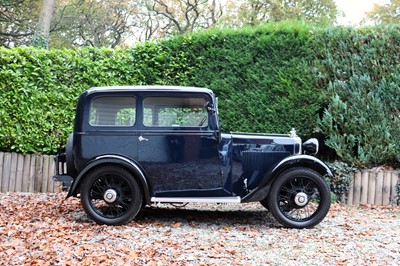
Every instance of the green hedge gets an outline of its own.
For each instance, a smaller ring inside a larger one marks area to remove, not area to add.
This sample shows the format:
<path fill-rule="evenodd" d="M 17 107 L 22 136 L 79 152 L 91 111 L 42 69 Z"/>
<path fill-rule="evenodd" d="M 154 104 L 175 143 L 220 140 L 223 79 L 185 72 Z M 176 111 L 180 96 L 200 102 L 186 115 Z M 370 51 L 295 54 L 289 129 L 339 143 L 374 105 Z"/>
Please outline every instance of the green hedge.
<path fill-rule="evenodd" d="M 201 86 L 212 88 L 220 97 L 221 123 L 225 131 L 242 131 L 286 133 L 294 126 L 301 135 L 311 135 L 315 123 L 316 113 L 319 109 L 318 96 L 315 92 L 308 65 L 311 60 L 309 44 L 311 38 L 309 26 L 300 25 L 271 24 L 270 26 L 253 29 L 208 31 L 203 33 L 178 37 L 156 43 L 143 43 L 127 50 L 121 49 L 112 50 L 108 49 L 52 50 L 25 48 L 8 49 L 0 48 L 0 97 L 1 101 L 0 114 L 0 150 L 5 151 L 54 153 L 65 145 L 66 138 L 72 129 L 75 105 L 78 95 L 84 90 L 92 86 L 158 84 Z"/>
<path fill-rule="evenodd" d="M 217 30 L 209 31 L 190 36 L 177 37 L 170 41 L 177 47 L 184 42 L 192 53 L 192 58 L 197 59 L 197 68 L 191 79 L 191 83 L 196 86 L 202 86 L 210 88 L 216 92 L 220 99 L 220 113 L 222 129 L 228 131 L 288 133 L 293 126 L 301 136 L 311 136 L 315 129 L 315 123 L 322 101 L 321 93 L 315 86 L 315 79 L 311 73 L 310 64 L 313 60 L 310 43 L 313 38 L 311 27 L 303 24 L 284 23 L 276 24 L 271 23 L 257 28 L 247 28 L 239 30 Z"/>
<path fill-rule="evenodd" d="M 147 43 L 130 50 L 95 49 L 91 48 L 79 50 L 50 50 L 27 48 L 20 48 L 10 49 L 0 48 L 0 122 L 0 150 L 27 153 L 55 153 L 65 145 L 68 134 L 72 131 L 75 108 L 78 96 L 84 90 L 94 86 L 137 84 L 184 84 L 192 69 L 187 65 L 185 53 L 173 54 L 162 46 L 151 43 Z"/>
<path fill-rule="evenodd" d="M 340 158 L 348 162 L 369 165 L 396 162 L 400 160 L 400 136 L 399 132 L 400 108 L 399 84 L 400 78 L 400 26 L 353 29 L 349 27 L 315 28 L 311 26 L 297 23 L 270 23 L 259 27 L 235 30 L 217 29 L 173 38 L 161 41 L 143 43 L 129 49 L 100 49 L 88 48 L 76 50 L 47 50 L 27 48 L 0 49 L 0 150 L 5 151 L 55 153 L 64 146 L 68 135 L 72 130 L 74 112 L 77 98 L 82 91 L 92 86 L 157 84 L 198 86 L 212 88 L 219 97 L 221 125 L 224 131 L 241 131 L 287 133 L 294 126 L 302 137 L 321 136 L 326 137 L 326 144 L 333 149 Z"/>

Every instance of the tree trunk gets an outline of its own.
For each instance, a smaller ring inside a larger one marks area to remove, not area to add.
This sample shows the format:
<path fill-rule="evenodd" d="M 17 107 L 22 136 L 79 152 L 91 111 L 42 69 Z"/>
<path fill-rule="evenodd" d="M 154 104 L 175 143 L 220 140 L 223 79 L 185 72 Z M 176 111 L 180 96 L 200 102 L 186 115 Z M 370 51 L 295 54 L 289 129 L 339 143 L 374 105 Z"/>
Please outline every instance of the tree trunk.
<path fill-rule="evenodd" d="M 51 21 L 55 5 L 55 0 L 42 0 L 42 5 L 40 13 L 36 30 L 33 41 L 33 46 L 38 47 L 48 48 L 48 44 L 50 28 Z"/>

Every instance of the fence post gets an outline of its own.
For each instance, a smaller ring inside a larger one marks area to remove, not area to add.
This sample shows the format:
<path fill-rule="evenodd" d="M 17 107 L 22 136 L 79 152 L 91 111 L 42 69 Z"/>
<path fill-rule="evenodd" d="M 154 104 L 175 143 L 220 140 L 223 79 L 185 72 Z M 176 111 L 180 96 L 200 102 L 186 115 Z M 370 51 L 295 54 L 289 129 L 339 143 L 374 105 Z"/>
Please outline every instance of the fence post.
<path fill-rule="evenodd" d="M 37 157 L 36 155 L 32 155 L 30 159 L 29 172 L 28 188 L 28 192 L 32 192 L 31 193 L 35 192 L 35 188 L 36 172 L 36 163 Z"/>
<path fill-rule="evenodd" d="M 354 181 L 355 179 L 353 174 L 353 177 L 350 182 L 349 187 L 349 189 L 347 193 L 347 205 L 353 205 L 354 196 L 353 198 L 354 192 Z"/>
<path fill-rule="evenodd" d="M 371 176 L 370 174 L 368 185 L 369 189 L 368 190 L 368 199 L 367 203 L 370 204 L 375 204 L 375 189 L 376 185 L 377 173 L 375 173 Z"/>
<path fill-rule="evenodd" d="M 2 192 L 2 183 L 4 182 L 3 179 L 4 181 L 3 174 L 3 168 L 4 164 L 3 163 L 4 157 L 4 153 L 2 152 L 0 152 L 0 192 Z"/>
<path fill-rule="evenodd" d="M 354 205 L 358 205 L 360 204 L 361 196 L 361 188 L 362 178 L 362 174 L 361 172 L 357 172 L 355 176 L 353 194 L 353 203 Z"/>
<path fill-rule="evenodd" d="M 3 176 L 3 180 L 1 188 L 1 192 L 8 192 L 9 186 L 10 170 L 11 164 L 11 154 L 9 153 L 5 153 L 4 155 L 4 159 Z"/>
<path fill-rule="evenodd" d="M 380 171 L 379 173 L 378 171 L 377 177 L 376 188 L 375 186 L 376 192 L 375 202 L 374 204 L 378 205 L 382 205 L 383 199 L 383 187 L 384 175 L 382 171 Z"/>
<path fill-rule="evenodd" d="M 382 202 L 383 205 L 390 205 L 390 201 L 391 183 L 391 172 L 387 171 L 384 176 L 383 185 L 383 190 L 382 188 L 383 193 L 383 197 Z"/>
<path fill-rule="evenodd" d="M 396 198 L 400 195 L 398 195 L 396 189 L 396 185 L 400 184 L 399 176 L 399 172 L 392 172 L 391 181 L 391 190 L 390 203 L 394 205 L 398 202 L 395 202 L 400 200 L 400 199 Z"/>
<path fill-rule="evenodd" d="M 15 192 L 16 188 L 16 180 L 17 164 L 17 160 L 18 154 L 16 153 L 11 153 L 11 160 L 10 169 L 9 184 L 8 191 L 13 192 Z"/>
<path fill-rule="evenodd" d="M 27 154 L 23 156 L 23 165 L 22 178 L 22 182 L 21 186 L 22 188 L 22 192 L 29 192 L 29 186 L 30 168 L 30 156 L 31 155 Z"/>
<path fill-rule="evenodd" d="M 34 191 L 37 192 L 41 192 L 42 190 L 42 185 L 43 167 L 43 156 L 41 155 L 37 155 L 36 157 L 35 172 Z"/>
<path fill-rule="evenodd" d="M 22 191 L 23 175 L 24 160 L 24 156 L 21 154 L 17 154 L 17 158 L 16 175 L 16 179 L 15 190 L 16 192 L 20 192 Z"/>
<path fill-rule="evenodd" d="M 367 204 L 368 200 L 368 182 L 370 177 L 371 179 L 371 175 L 372 173 L 368 171 L 364 171 L 361 178 L 361 182 L 360 195 L 361 193 L 360 200 L 360 204 Z"/>

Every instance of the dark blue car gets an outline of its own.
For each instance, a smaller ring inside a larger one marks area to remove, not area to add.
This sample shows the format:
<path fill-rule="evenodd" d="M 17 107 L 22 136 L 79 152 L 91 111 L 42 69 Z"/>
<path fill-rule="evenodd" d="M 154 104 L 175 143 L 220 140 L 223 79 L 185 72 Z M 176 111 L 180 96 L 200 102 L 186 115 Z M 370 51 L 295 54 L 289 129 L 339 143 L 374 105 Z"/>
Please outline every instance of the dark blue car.
<path fill-rule="evenodd" d="M 332 173 L 325 164 L 313 156 L 318 152 L 318 140 L 311 139 L 303 144 L 293 129 L 288 135 L 271 134 L 221 133 L 218 120 L 217 101 L 212 91 L 204 88 L 161 86 L 126 86 L 122 87 L 100 87 L 92 88 L 82 93 L 77 105 L 74 129 L 68 140 L 65 152 L 55 157 L 57 167 L 54 179 L 62 182 L 68 190 L 68 197 L 80 195 L 83 207 L 89 217 L 100 224 L 117 225 L 126 223 L 135 217 L 142 207 L 156 203 L 178 203 L 195 202 L 218 203 L 242 203 L 258 201 L 269 210 L 279 222 L 285 226 L 295 228 L 311 228 L 323 220 L 330 208 L 330 190 L 324 179 L 332 177 Z"/>

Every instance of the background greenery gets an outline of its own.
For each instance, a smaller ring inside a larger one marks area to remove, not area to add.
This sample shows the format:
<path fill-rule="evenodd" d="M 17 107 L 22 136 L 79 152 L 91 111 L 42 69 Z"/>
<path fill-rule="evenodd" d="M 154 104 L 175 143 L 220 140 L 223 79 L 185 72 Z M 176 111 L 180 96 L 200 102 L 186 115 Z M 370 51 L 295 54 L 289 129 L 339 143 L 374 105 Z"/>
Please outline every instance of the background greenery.
<path fill-rule="evenodd" d="M 334 150 L 341 159 L 359 165 L 370 166 L 382 164 L 393 164 L 399 162 L 400 156 L 400 52 L 398 48 L 400 44 L 400 25 L 386 27 L 374 27 L 359 29 L 349 28 L 328 28 L 316 37 L 314 44 L 316 54 L 315 75 L 319 77 L 320 87 L 325 87 L 326 106 L 319 122 L 321 132 L 327 137 L 326 144 Z"/>
<path fill-rule="evenodd" d="M 399 97 L 400 33 L 398 25 L 356 29 L 347 27 L 317 28 L 304 23 L 280 23 L 270 23 L 257 27 L 232 30 L 211 30 L 187 35 L 183 35 L 156 42 L 146 42 L 128 49 L 85 48 L 76 50 L 50 50 L 27 48 L 0 49 L 0 150 L 5 151 L 55 153 L 64 146 L 68 135 L 72 130 L 74 111 L 78 95 L 84 90 L 92 86 L 160 84 L 202 86 L 213 89 L 219 95 L 221 123 L 224 131 L 241 131 L 287 133 L 294 126 L 302 137 L 316 136 L 322 139 L 326 138 L 326 144 L 334 150 L 339 157 L 347 162 L 368 165 L 398 162 L 399 151 L 398 126 L 400 101 Z"/>

